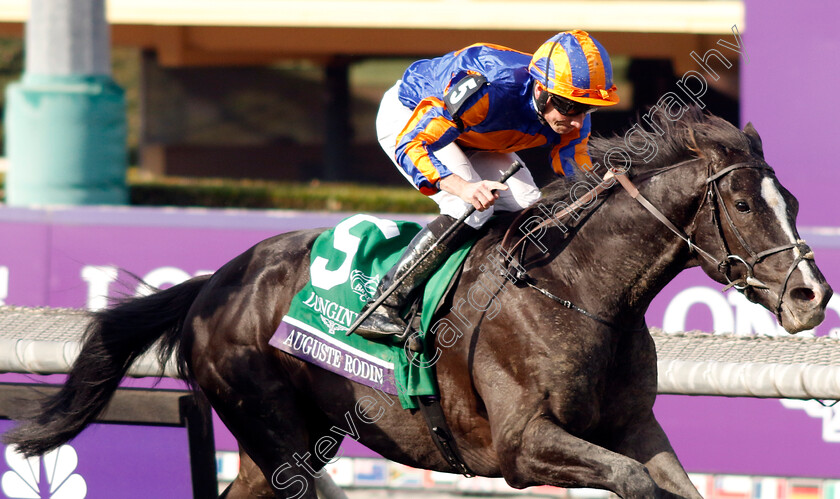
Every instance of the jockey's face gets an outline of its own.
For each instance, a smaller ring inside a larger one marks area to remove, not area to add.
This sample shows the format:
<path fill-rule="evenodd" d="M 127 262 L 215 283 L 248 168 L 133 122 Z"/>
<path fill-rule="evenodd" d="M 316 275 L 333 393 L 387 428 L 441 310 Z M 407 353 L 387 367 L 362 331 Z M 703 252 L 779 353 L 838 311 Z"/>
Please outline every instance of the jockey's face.
<path fill-rule="evenodd" d="M 544 110 L 543 117 L 553 131 L 559 134 L 565 134 L 578 130 L 582 127 L 586 112 L 581 112 L 574 114 L 566 115 L 557 110 L 552 101 L 554 99 L 547 99 Z M 536 97 L 543 91 L 537 84 L 535 87 Z"/>
<path fill-rule="evenodd" d="M 578 130 L 582 127 L 586 113 L 581 112 L 577 114 L 569 115 L 562 114 L 557 110 L 549 99 L 545 106 L 544 118 L 551 128 L 558 134 L 566 134 Z"/>

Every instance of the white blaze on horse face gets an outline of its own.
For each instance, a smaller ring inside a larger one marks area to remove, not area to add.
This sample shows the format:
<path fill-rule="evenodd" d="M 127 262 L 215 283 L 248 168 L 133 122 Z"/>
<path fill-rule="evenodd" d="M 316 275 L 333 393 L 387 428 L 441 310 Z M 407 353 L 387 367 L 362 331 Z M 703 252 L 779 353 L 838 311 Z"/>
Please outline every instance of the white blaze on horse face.
<path fill-rule="evenodd" d="M 779 190 L 776 186 L 774 179 L 770 177 L 766 177 L 762 180 L 761 189 L 761 194 L 765 201 L 773 210 L 778 220 L 779 224 L 789 238 L 791 244 L 796 243 L 797 239 L 794 231 L 787 217 L 787 207 L 784 198 Z M 802 275 L 805 286 L 815 289 L 819 287 L 818 281 L 812 271 L 806 259 L 799 263 L 798 267 Z M 794 258 L 800 258 L 800 253 L 799 248 L 793 248 Z"/>

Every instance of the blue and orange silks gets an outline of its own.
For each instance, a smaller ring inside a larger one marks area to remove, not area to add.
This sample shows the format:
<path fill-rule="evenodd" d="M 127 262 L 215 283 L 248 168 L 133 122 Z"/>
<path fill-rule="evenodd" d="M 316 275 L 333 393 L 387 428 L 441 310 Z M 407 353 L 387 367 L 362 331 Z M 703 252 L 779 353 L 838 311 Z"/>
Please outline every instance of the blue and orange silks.
<path fill-rule="evenodd" d="M 398 163 L 413 180 L 415 185 L 423 194 L 430 195 L 437 193 L 436 182 L 452 173 L 435 156 L 434 152 L 453 142 L 466 151 L 479 150 L 507 153 L 537 147 L 548 148 L 552 167 L 558 175 L 573 174 L 573 162 L 585 168 L 591 168 L 587 145 L 591 127 L 589 114 L 585 117 L 582 129 L 561 135 L 556 133 L 547 125 L 541 123 L 533 100 L 533 79 L 528 70 L 532 55 L 496 45 L 477 44 L 435 59 L 415 61 L 404 73 L 400 87 L 399 98 L 403 105 L 415 111 L 397 139 L 396 158 Z M 488 82 L 473 93 L 459 109 L 455 118 L 447 110 L 443 99 L 451 87 L 470 74 L 481 74 Z"/>

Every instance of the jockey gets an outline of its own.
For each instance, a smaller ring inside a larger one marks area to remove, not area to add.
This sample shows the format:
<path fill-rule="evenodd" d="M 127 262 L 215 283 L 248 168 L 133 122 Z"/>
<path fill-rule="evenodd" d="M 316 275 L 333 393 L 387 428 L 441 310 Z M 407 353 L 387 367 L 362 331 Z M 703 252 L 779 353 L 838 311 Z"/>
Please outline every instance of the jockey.
<path fill-rule="evenodd" d="M 541 195 L 529 171 L 522 168 L 503 185 L 494 180 L 518 158 L 514 151 L 537 147 L 548 149 L 552 167 L 558 175 L 571 175 L 575 164 L 591 169 L 587 146 L 590 129 L 590 111 L 619 102 L 612 80 L 611 62 L 605 48 L 585 31 L 576 30 L 557 34 L 541 45 L 533 55 L 492 44 L 476 44 L 431 60 L 420 60 L 409 66 L 400 80 L 384 94 L 376 120 L 378 139 L 382 147 L 404 176 L 420 191 L 439 204 L 441 215 L 418 233 L 397 263 L 379 283 L 379 294 L 406 273 L 407 269 L 472 205 L 477 210 L 432 255 L 412 272 L 386 301 L 355 330 L 366 338 L 400 333 L 407 327 L 399 311 L 413 290 L 490 218 L 494 211 L 518 211 L 535 203 Z"/>

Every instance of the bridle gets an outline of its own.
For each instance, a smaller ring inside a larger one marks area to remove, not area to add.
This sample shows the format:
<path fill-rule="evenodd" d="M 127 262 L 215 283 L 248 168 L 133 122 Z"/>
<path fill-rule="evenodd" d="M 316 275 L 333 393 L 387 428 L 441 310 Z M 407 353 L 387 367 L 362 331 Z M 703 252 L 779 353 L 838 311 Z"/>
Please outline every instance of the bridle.
<path fill-rule="evenodd" d="M 718 259 L 709 252 L 696 245 L 692 239 L 693 234 L 688 234 L 674 224 L 657 208 L 641 194 L 636 186 L 624 172 L 614 171 L 614 177 L 631 196 L 683 241 L 687 244 L 690 251 L 698 254 L 713 264 L 729 283 L 722 290 L 734 288 L 743 293 L 749 288 L 770 289 L 767 285 L 755 277 L 754 267 L 769 256 L 789 250 L 796 250 L 794 261 L 789 268 L 778 295 L 774 313 L 781 324 L 781 307 L 788 284 L 793 273 L 800 262 L 814 259 L 813 253 L 804 240 L 800 239 L 793 243 L 755 252 L 735 225 L 725 205 L 722 200 L 718 183 L 723 177 L 734 171 L 747 168 L 774 171 L 766 162 L 743 162 L 730 165 L 716 172 L 713 171 L 712 162 L 708 161 L 708 174 L 705 181 L 706 189 L 703 200 L 692 218 L 691 227 L 693 228 L 705 204 L 709 204 L 713 224 L 716 229 L 724 255 L 723 259 Z M 571 205 L 532 228 L 513 245 L 507 254 L 512 255 L 520 245 L 523 257 L 526 240 L 538 230 L 542 230 L 548 223 L 555 223 L 579 208 L 590 204 L 597 195 L 610 189 L 612 185 L 605 187 L 603 181 Z M 745 258 L 732 252 L 725 236 L 721 213 L 728 224 L 729 228 L 749 255 Z M 561 300 L 546 290 L 535 285 L 532 278 L 520 270 L 516 275 L 525 279 L 525 284 L 571 309 L 581 312 L 580 307 L 575 306 L 566 300 Z M 646 180 L 689 163 L 705 160 L 705 157 L 698 157 L 665 167 L 642 173 L 636 178 Z M 733 281 L 730 276 L 732 263 L 744 265 L 746 270 L 743 277 Z M 502 242 L 502 248 L 506 246 L 510 230 Z M 597 317 L 598 322 L 613 326 L 607 321 Z M 587 311 L 584 315 L 592 317 Z"/>
<path fill-rule="evenodd" d="M 795 257 L 777 294 L 778 298 L 773 312 L 781 324 L 781 308 L 784 295 L 791 277 L 799 263 L 805 260 L 814 260 L 814 253 L 803 239 L 798 239 L 793 243 L 782 245 L 759 252 L 755 252 L 735 225 L 725 203 L 723 203 L 718 184 L 719 180 L 733 171 L 746 168 L 761 169 L 774 173 L 773 168 L 762 161 L 758 163 L 750 163 L 746 162 L 733 164 L 717 172 L 713 172 L 710 161 L 708 176 L 706 180 L 707 190 L 703 201 L 709 203 L 713 224 L 716 228 L 723 251 L 726 256 L 723 260 L 717 261 L 710 255 L 697 252 L 713 263 L 717 263 L 718 271 L 725 276 L 729 284 L 723 290 L 733 287 L 742 293 L 749 288 L 770 289 L 768 286 L 755 277 L 754 267 L 769 256 L 790 250 L 794 250 Z M 724 228 L 721 218 L 721 213 L 741 246 L 750 256 L 746 259 L 733 253 L 730 249 L 724 233 Z M 745 265 L 745 276 L 733 282 L 729 275 L 733 263 Z"/>

